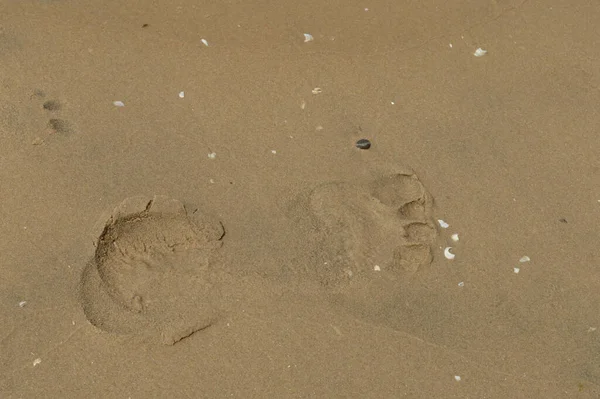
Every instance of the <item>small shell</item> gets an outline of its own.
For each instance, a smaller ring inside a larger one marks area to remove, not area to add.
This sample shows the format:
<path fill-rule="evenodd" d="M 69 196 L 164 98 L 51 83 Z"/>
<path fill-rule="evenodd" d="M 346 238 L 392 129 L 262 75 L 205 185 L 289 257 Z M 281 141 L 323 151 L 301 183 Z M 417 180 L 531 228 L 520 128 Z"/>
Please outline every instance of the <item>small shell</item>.
<path fill-rule="evenodd" d="M 488 51 L 481 48 L 479 48 L 474 52 L 474 56 L 476 57 L 480 57 L 484 56 L 487 52 Z"/>
<path fill-rule="evenodd" d="M 375 265 L 374 267 L 374 271 L 381 271 L 381 269 L 379 265 Z"/>
<path fill-rule="evenodd" d="M 520 258 L 519 262 L 522 263 L 529 262 L 531 260 L 528 256 L 524 256 Z"/>
<path fill-rule="evenodd" d="M 305 44 L 307 42 L 313 41 L 314 39 L 312 35 L 307 33 L 304 33 L 304 40 Z"/>
<path fill-rule="evenodd" d="M 113 105 L 119 107 L 123 107 L 126 105 L 121 101 L 115 101 L 114 100 Z"/>
<path fill-rule="evenodd" d="M 441 227 L 445 229 L 449 227 L 449 224 L 447 223 L 443 220 L 439 219 L 438 222 L 440 226 Z"/>
<path fill-rule="evenodd" d="M 456 242 L 460 241 L 459 240 L 459 235 L 455 233 L 456 234 L 452 234 L 451 239 Z"/>
<path fill-rule="evenodd" d="M 513 270 L 515 274 L 518 274 L 520 272 L 520 268 L 516 267 L 514 267 Z"/>
<path fill-rule="evenodd" d="M 313 89 L 312 90 L 312 94 L 316 95 L 322 93 L 322 89 L 318 87 L 317 87 Z"/>
<path fill-rule="evenodd" d="M 185 95 L 184 91 L 182 91 L 178 93 L 179 97 L 179 98 L 183 98 L 182 99 L 186 96 Z"/>
<path fill-rule="evenodd" d="M 203 38 L 202 40 L 201 38 L 201 41 L 207 48 L 209 45 L 207 40 Z"/>
<path fill-rule="evenodd" d="M 455 254 L 451 253 L 451 251 L 452 247 L 446 247 L 444 250 L 444 255 L 446 258 L 451 260 L 455 258 Z"/>

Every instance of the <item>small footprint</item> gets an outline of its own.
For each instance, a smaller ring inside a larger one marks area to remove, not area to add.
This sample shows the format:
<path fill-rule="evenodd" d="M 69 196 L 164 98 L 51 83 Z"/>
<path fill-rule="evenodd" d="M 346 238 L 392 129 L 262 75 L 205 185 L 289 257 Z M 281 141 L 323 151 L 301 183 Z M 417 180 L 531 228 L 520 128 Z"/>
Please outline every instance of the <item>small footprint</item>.
<path fill-rule="evenodd" d="M 341 182 L 324 184 L 313 190 L 301 200 L 300 217 L 309 226 L 307 239 L 311 253 L 308 257 L 311 265 L 308 272 L 326 287 L 339 287 L 360 276 L 372 276 L 375 269 L 403 276 L 411 275 L 428 266 L 432 261 L 432 247 L 437 236 L 437 231 L 432 219 L 433 199 L 415 174 L 395 173 L 366 184 Z"/>
<path fill-rule="evenodd" d="M 61 136 L 70 136 L 75 130 L 72 123 L 69 120 L 58 117 L 64 108 L 63 102 L 55 99 L 50 99 L 42 102 L 41 108 L 51 115 L 46 126 L 46 132 L 50 134 L 57 134 Z M 32 98 L 42 99 L 46 98 L 46 94 L 43 90 L 36 89 L 33 94 Z"/>

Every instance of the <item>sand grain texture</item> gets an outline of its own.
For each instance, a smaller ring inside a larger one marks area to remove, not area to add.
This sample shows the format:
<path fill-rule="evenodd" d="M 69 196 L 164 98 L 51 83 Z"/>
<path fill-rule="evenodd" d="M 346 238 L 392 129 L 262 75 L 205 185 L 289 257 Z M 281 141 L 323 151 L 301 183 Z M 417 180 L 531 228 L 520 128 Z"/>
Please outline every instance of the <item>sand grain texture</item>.
<path fill-rule="evenodd" d="M 531 1 L 335 2 L 120 2 L 0 1 L 0 325 L 0 397 L 207 398 L 595 398 L 600 397 L 599 232 L 600 194 L 598 120 L 600 68 L 595 22 L 600 20 L 600 6 L 590 2 Z M 365 137 L 373 144 L 368 150 L 357 149 L 355 143 Z M 448 261 L 442 251 L 450 245 L 456 258 Z M 488 51 L 482 58 L 472 55 L 479 46 Z M 450 223 L 448 230 L 439 227 L 438 218 Z M 315 39 L 304 43 L 305 32 Z"/>

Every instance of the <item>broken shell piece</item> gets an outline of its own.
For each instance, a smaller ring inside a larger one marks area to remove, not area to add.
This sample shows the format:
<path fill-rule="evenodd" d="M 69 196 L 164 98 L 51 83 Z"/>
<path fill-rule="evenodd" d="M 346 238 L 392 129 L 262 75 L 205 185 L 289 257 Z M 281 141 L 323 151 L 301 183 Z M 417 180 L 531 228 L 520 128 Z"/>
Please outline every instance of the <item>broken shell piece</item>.
<path fill-rule="evenodd" d="M 317 87 L 312 90 L 312 94 L 316 94 L 315 95 L 322 93 L 322 89 L 318 87 Z"/>
<path fill-rule="evenodd" d="M 307 33 L 304 33 L 304 40 L 305 44 L 307 42 L 313 41 L 314 39 L 312 35 Z"/>
<path fill-rule="evenodd" d="M 513 270 L 515 274 L 518 274 L 520 272 L 520 268 L 517 267 L 516 266 Z"/>
<path fill-rule="evenodd" d="M 456 242 L 459 241 L 459 235 L 455 233 L 456 234 L 452 234 L 451 239 Z"/>
<path fill-rule="evenodd" d="M 18 306 L 22 308 L 26 306 L 27 305 L 27 301 L 20 301 L 18 304 Z"/>
<path fill-rule="evenodd" d="M 184 98 L 185 94 L 184 91 L 180 91 L 182 92 L 179 92 L 179 98 Z"/>
<path fill-rule="evenodd" d="M 484 56 L 487 52 L 488 51 L 481 48 L 479 48 L 474 52 L 474 56 L 476 57 L 480 57 Z"/>
<path fill-rule="evenodd" d="M 379 265 L 375 265 L 374 267 L 374 271 L 381 271 L 381 269 Z"/>
<path fill-rule="evenodd" d="M 451 260 L 455 258 L 455 254 L 451 253 L 451 251 L 452 247 L 446 247 L 444 250 L 444 255 L 446 258 Z"/>
<path fill-rule="evenodd" d="M 439 219 L 438 222 L 440 226 L 440 227 L 444 228 L 444 229 L 449 227 L 449 224 L 447 223 L 443 220 Z"/>
<path fill-rule="evenodd" d="M 454 375 L 454 379 L 458 382 L 461 381 L 461 377 L 457 375 L 455 377 Z"/>
<path fill-rule="evenodd" d="M 208 155 L 209 160 L 210 159 L 215 159 L 216 157 L 216 153 L 214 152 L 210 153 Z"/>
<path fill-rule="evenodd" d="M 206 39 L 202 38 L 204 39 L 201 39 L 201 41 L 204 45 L 208 47 L 209 45 Z"/>
<path fill-rule="evenodd" d="M 41 358 L 38 358 L 33 361 L 33 365 L 34 367 L 41 363 L 42 362 Z"/>
<path fill-rule="evenodd" d="M 464 286 L 464 282 L 459 282 L 458 285 L 459 287 L 463 287 Z"/>
<path fill-rule="evenodd" d="M 124 103 L 121 101 L 115 101 L 114 100 L 113 105 L 119 107 L 124 107 Z"/>
<path fill-rule="evenodd" d="M 528 256 L 524 256 L 520 258 L 519 262 L 523 263 L 528 262 L 531 260 Z"/>

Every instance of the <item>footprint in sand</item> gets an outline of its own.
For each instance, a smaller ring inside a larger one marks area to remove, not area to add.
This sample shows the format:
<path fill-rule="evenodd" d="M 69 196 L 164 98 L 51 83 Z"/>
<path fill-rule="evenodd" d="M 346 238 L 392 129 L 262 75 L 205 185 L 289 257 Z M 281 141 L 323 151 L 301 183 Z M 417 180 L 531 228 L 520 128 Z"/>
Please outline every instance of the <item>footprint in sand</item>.
<path fill-rule="evenodd" d="M 432 263 L 432 247 L 438 233 L 431 217 L 433 200 L 414 173 L 395 173 L 368 183 L 330 183 L 319 186 L 300 200 L 301 223 L 307 228 L 306 233 L 310 262 L 309 272 L 323 285 L 335 288 L 363 276 L 372 276 L 375 271 L 405 276 L 413 274 Z"/>
<path fill-rule="evenodd" d="M 190 335 L 211 325 L 218 315 L 218 291 L 214 281 L 216 273 L 211 264 L 211 260 L 222 244 L 225 230 L 220 222 L 198 212 L 190 212 L 179 201 L 163 196 L 157 196 L 152 199 L 141 197 L 128 198 L 117 207 L 105 224 L 102 232 L 97 239 L 96 250 L 93 258 L 84 270 L 81 283 L 81 300 L 86 317 L 93 325 L 107 332 L 149 338 L 171 345 Z"/>

